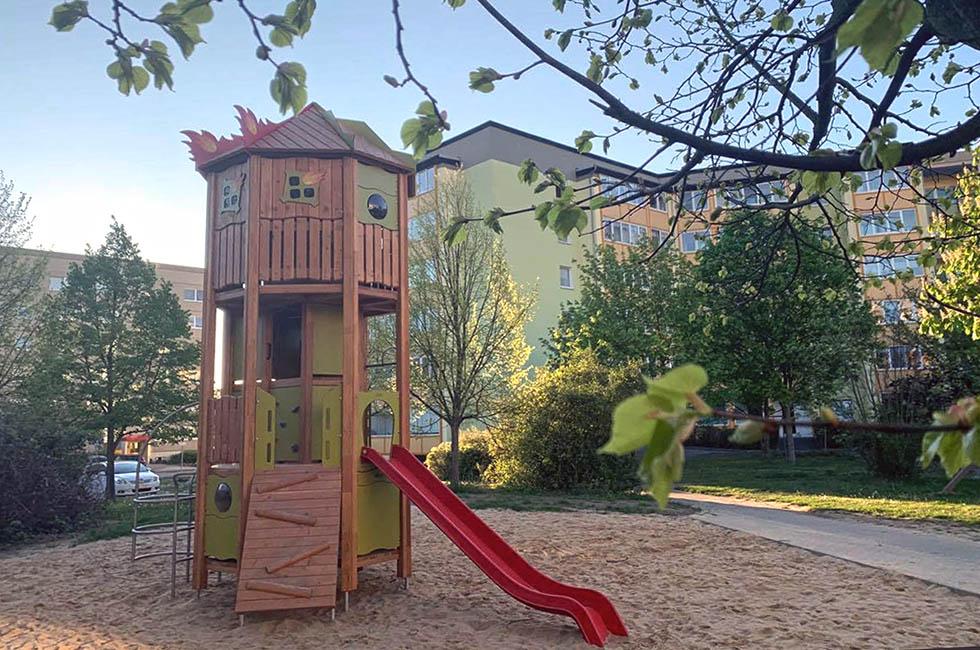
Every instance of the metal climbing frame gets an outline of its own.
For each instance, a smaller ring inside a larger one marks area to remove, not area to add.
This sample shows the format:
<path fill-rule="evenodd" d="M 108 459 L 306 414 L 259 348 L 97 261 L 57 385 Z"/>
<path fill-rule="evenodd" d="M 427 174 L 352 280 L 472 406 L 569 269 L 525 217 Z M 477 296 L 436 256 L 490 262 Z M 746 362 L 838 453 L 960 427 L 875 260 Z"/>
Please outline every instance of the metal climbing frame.
<path fill-rule="evenodd" d="M 133 525 L 131 531 L 131 560 L 135 561 L 154 557 L 171 556 L 171 599 L 175 598 L 177 565 L 181 562 L 185 564 L 185 581 L 190 581 L 190 563 L 193 557 L 192 540 L 194 527 L 195 471 L 181 471 L 172 475 L 173 487 L 172 492 L 159 492 L 155 494 L 141 495 L 133 497 Z M 173 517 L 171 521 L 156 523 L 139 524 L 140 507 L 147 504 L 173 504 Z M 142 536 L 165 535 L 171 535 L 171 548 L 167 551 L 155 551 L 137 555 L 137 540 Z M 181 533 L 186 533 L 186 547 L 178 551 L 178 540 Z M 181 504 L 186 504 L 186 518 L 181 517 Z M 137 473 L 137 495 L 138 491 L 139 478 Z M 186 485 L 186 492 L 182 488 L 182 483 Z"/>

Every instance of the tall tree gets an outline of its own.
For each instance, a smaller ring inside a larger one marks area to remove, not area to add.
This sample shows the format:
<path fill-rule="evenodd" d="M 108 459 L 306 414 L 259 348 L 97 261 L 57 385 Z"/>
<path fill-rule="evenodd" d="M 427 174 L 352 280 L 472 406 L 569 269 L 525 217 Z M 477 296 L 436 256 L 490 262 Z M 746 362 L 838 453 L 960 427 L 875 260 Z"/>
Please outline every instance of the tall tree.
<path fill-rule="evenodd" d="M 877 324 L 859 282 L 845 263 L 829 259 L 817 251 L 830 243 L 812 228 L 799 233 L 797 240 L 783 237 L 775 216 L 764 213 L 748 213 L 738 222 L 723 229 L 718 239 L 701 250 L 683 301 L 690 308 L 685 339 L 689 358 L 704 366 L 712 382 L 725 388 L 735 400 L 751 409 L 772 401 L 779 405 L 784 419 L 791 419 L 796 406 L 813 406 L 835 399 L 850 378 L 871 360 Z M 792 430 L 785 430 L 787 461 L 796 461 Z M 774 259 L 764 265 L 751 263 L 754 257 L 770 255 L 774 250 Z M 807 243 L 797 251 L 796 241 Z"/>
<path fill-rule="evenodd" d="M 15 192 L 13 183 L 6 180 L 0 171 L 0 412 L 7 406 L 20 385 L 30 372 L 32 350 L 31 341 L 39 318 L 44 267 L 44 261 L 40 258 L 25 257 L 21 249 L 27 242 L 30 236 L 32 220 L 28 215 L 30 200 L 25 194 Z"/>
<path fill-rule="evenodd" d="M 137 247 L 120 224 L 114 221 L 104 243 L 96 250 L 89 249 L 81 263 L 70 266 L 65 285 L 50 305 L 41 339 L 43 388 L 77 427 L 102 434 L 107 461 L 106 497 L 114 498 L 114 454 L 123 434 L 146 429 L 177 407 L 195 400 L 195 371 L 199 358 L 198 345 L 190 339 L 189 314 L 182 309 L 168 281 L 159 281 L 153 265 L 141 258 Z M 190 434 L 185 421 L 176 420 L 166 431 L 158 430 L 158 437 L 177 437 Z"/>
<path fill-rule="evenodd" d="M 464 422 L 471 420 L 488 422 L 499 416 L 507 398 L 526 376 L 530 348 L 525 339 L 525 327 L 532 317 L 536 296 L 534 292 L 515 284 L 511 276 L 500 244 L 489 230 L 484 229 L 472 231 L 457 245 L 448 244 L 440 235 L 447 224 L 463 215 L 474 214 L 477 208 L 463 174 L 441 176 L 437 190 L 424 196 L 417 207 L 413 230 L 416 237 L 410 244 L 409 270 L 411 319 L 410 350 L 416 362 L 412 367 L 411 386 L 413 398 L 447 422 L 451 433 L 451 480 L 454 486 L 459 483 L 459 431 Z"/>
<path fill-rule="evenodd" d="M 676 307 L 676 289 L 680 280 L 689 270 L 689 264 L 675 252 L 669 251 L 651 263 L 649 257 L 659 242 L 647 239 L 622 253 L 607 245 L 598 247 L 594 252 L 586 250 L 579 268 L 580 298 L 562 305 L 556 326 L 549 330 L 550 338 L 543 343 L 555 364 L 561 364 L 578 350 L 591 348 L 605 364 L 619 364 L 631 360 L 640 362 L 644 371 L 651 376 L 659 374 L 670 365 L 676 353 L 675 330 L 671 313 Z"/>
<path fill-rule="evenodd" d="M 975 239 L 980 229 L 980 148 L 974 152 L 973 167 L 965 170 L 951 194 L 938 199 L 931 226 L 937 237 L 927 254 L 920 257 L 924 262 L 938 267 L 936 274 L 931 274 L 923 290 L 920 303 L 926 308 L 922 324 L 925 331 L 939 335 L 956 331 L 964 332 L 976 339 L 980 339 L 980 247 Z"/>

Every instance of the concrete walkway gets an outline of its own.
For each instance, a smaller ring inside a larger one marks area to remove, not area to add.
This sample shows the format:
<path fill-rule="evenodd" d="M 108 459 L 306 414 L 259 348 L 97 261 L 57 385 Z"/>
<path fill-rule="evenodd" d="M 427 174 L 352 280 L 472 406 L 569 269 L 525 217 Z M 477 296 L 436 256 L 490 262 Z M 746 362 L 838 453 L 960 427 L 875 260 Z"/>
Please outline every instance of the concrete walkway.
<path fill-rule="evenodd" d="M 980 596 L 980 543 L 952 535 L 861 521 L 819 516 L 780 504 L 745 501 L 715 496 L 672 491 L 670 499 L 702 510 L 693 517 L 702 521 L 865 565 L 892 571 Z"/>

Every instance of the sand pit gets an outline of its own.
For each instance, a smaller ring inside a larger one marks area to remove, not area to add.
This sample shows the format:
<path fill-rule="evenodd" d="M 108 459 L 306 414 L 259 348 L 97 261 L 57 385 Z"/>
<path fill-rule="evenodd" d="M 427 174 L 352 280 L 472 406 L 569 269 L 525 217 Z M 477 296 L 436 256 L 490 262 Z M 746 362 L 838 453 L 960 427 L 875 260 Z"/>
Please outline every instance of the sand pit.
<path fill-rule="evenodd" d="M 604 591 L 617 606 L 632 634 L 626 639 L 611 636 L 608 649 L 656 649 L 915 648 L 980 644 L 979 599 L 886 572 L 802 551 L 679 516 L 539 512 L 481 511 L 481 515 L 536 566 L 559 579 Z M 168 567 L 154 559 L 132 566 L 128 560 L 128 539 L 20 550 L 0 555 L 0 648 L 308 648 L 449 649 L 588 648 L 569 619 L 532 611 L 501 593 L 421 515 L 416 513 L 415 574 L 408 592 L 398 589 L 390 566 L 365 568 L 350 611 L 332 623 L 327 612 L 252 615 L 243 629 L 233 611 L 234 583 L 226 580 L 196 599 L 190 587 L 181 583 L 176 601 L 168 600 Z"/>

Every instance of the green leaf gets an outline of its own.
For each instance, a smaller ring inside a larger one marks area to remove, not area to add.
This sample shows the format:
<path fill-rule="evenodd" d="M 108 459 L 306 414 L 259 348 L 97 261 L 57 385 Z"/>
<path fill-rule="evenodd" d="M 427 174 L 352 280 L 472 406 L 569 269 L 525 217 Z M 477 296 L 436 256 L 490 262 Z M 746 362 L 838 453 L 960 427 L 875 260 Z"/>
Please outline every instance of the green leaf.
<path fill-rule="evenodd" d="M 561 51 L 565 51 L 569 44 L 572 36 L 572 31 L 570 29 L 562 32 L 557 41 L 558 46 Z"/>
<path fill-rule="evenodd" d="M 185 59 L 190 57 L 194 50 L 197 44 L 204 42 L 201 37 L 199 28 L 196 25 L 188 23 L 176 23 L 165 26 L 164 29 L 178 45 Z"/>
<path fill-rule="evenodd" d="M 494 232 L 498 234 L 502 234 L 503 230 L 500 224 L 500 220 L 504 215 L 504 209 L 497 207 L 495 207 L 488 212 L 484 219 L 485 224 Z"/>
<path fill-rule="evenodd" d="M 794 24 L 794 19 L 784 9 L 780 9 L 773 17 L 770 22 L 771 25 L 774 30 L 780 32 L 785 32 L 791 30 Z"/>
<path fill-rule="evenodd" d="M 958 432 L 946 432 L 941 437 L 939 441 L 938 452 L 939 457 L 947 476 L 951 477 L 960 469 L 970 464 L 963 448 L 963 435 Z"/>
<path fill-rule="evenodd" d="M 894 74 L 894 69 L 897 62 L 897 50 L 908 36 L 923 20 L 923 7 L 917 0 L 863 0 L 858 6 L 851 18 L 839 29 L 837 35 L 839 52 L 854 47 L 859 47 L 862 55 L 871 68 L 887 74 Z"/>
<path fill-rule="evenodd" d="M 583 130 L 579 136 L 575 138 L 575 145 L 579 152 L 580 153 L 586 153 L 590 152 L 592 148 L 592 144 L 591 140 L 596 137 L 596 134 L 590 130 Z"/>
<path fill-rule="evenodd" d="M 453 246 L 460 244 L 465 240 L 467 233 L 465 226 L 467 221 L 460 219 L 455 221 L 448 227 L 444 233 L 443 238 L 448 245 Z"/>
<path fill-rule="evenodd" d="M 600 195 L 593 196 L 590 200 L 590 209 L 598 209 L 606 205 L 612 201 L 606 196 L 600 194 Z"/>
<path fill-rule="evenodd" d="M 404 122 L 401 129 L 400 134 L 403 144 L 406 147 L 410 146 L 415 140 L 421 128 L 421 121 L 417 118 L 411 118 Z"/>
<path fill-rule="evenodd" d="M 146 88 L 150 80 L 150 76 L 147 70 L 139 65 L 132 68 L 132 81 L 133 87 L 137 94 Z"/>
<path fill-rule="evenodd" d="M 765 435 L 766 431 L 766 427 L 764 423 L 753 420 L 742 420 L 736 427 L 733 433 L 729 436 L 729 440 L 734 443 L 742 445 L 748 445 L 760 441 Z"/>
<path fill-rule="evenodd" d="M 51 17 L 48 24 L 52 25 L 58 32 L 66 32 L 71 31 L 80 20 L 88 15 L 88 4 L 87 0 L 75 0 L 54 6 Z"/>
<path fill-rule="evenodd" d="M 485 93 L 491 92 L 494 88 L 494 82 L 504 78 L 499 72 L 492 68 L 483 67 L 479 67 L 474 71 L 470 72 L 469 77 L 470 80 L 469 87 L 474 90 Z"/>
<path fill-rule="evenodd" d="M 400 82 L 394 77 L 390 75 L 384 75 L 383 78 L 384 81 L 391 86 L 397 88 L 400 86 Z"/>
<path fill-rule="evenodd" d="M 466 0 L 445 0 L 446 4 L 448 4 L 453 10 L 457 9 L 461 7 L 465 4 Z"/>
<path fill-rule="evenodd" d="M 621 455 L 626 454 L 651 443 L 654 432 L 666 423 L 654 417 L 656 410 L 646 395 L 635 395 L 619 403 L 613 411 L 611 435 L 607 443 L 599 449 L 599 453 Z"/>
<path fill-rule="evenodd" d="M 538 170 L 532 159 L 525 159 L 520 165 L 517 176 L 520 182 L 530 185 L 538 180 L 539 174 Z"/>
<path fill-rule="evenodd" d="M 878 149 L 877 156 L 884 170 L 890 170 L 897 166 L 901 160 L 902 152 L 902 146 L 900 142 L 893 140 L 881 145 Z"/>
<path fill-rule="evenodd" d="M 293 37 L 292 33 L 279 27 L 275 27 L 269 34 L 269 39 L 272 44 L 277 47 L 286 47 L 292 45 Z"/>
<path fill-rule="evenodd" d="M 535 220 L 538 222 L 542 230 L 545 230 L 549 225 L 548 216 L 553 206 L 553 202 L 549 201 L 545 201 L 535 206 L 534 215 Z"/>

